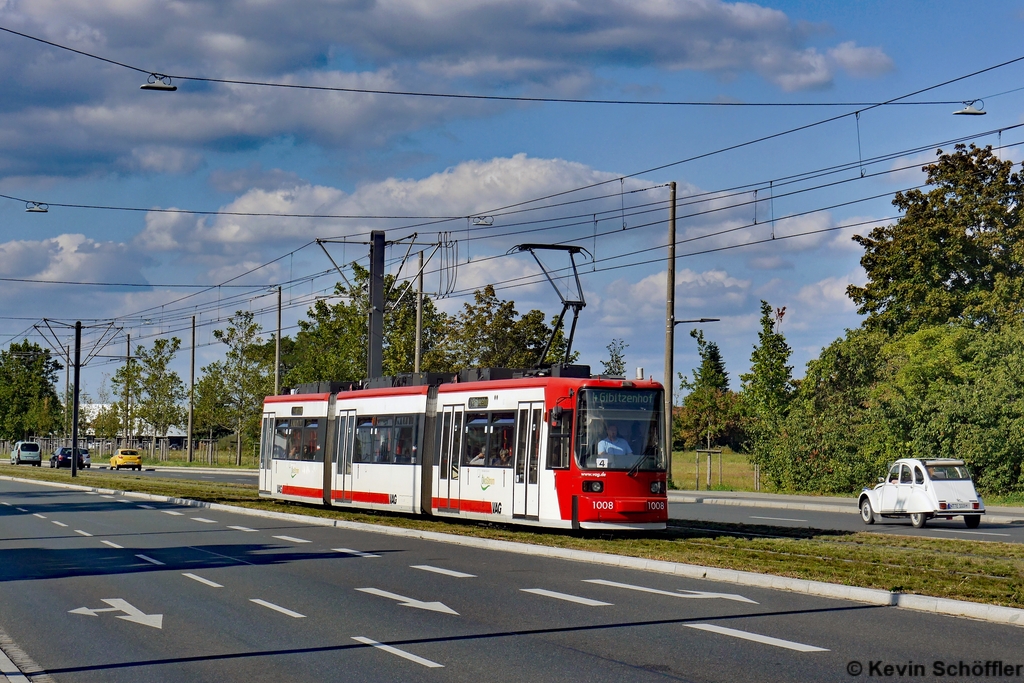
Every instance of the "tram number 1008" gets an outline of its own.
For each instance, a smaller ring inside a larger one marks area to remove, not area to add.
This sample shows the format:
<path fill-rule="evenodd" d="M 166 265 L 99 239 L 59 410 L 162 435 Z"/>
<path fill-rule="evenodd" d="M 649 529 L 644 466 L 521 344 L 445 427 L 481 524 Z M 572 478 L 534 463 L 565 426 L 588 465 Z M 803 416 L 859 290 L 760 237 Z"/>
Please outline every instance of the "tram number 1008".
<path fill-rule="evenodd" d="M 593 500 L 593 509 L 597 510 L 601 510 L 610 511 L 614 510 L 614 501 L 608 500 Z"/>
<path fill-rule="evenodd" d="M 656 511 L 665 510 L 666 505 L 665 501 L 647 501 L 647 507 L 648 511 Z"/>

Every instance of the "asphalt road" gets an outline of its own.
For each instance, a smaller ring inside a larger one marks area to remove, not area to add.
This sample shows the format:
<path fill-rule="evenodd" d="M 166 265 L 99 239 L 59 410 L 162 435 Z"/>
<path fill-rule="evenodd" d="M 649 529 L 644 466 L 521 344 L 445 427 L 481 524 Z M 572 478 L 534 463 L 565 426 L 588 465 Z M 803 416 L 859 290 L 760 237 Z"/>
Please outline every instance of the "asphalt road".
<path fill-rule="evenodd" d="M 101 472 L 113 474 L 136 475 L 164 478 L 223 482 L 250 485 L 255 489 L 258 484 L 258 472 L 254 470 L 244 470 L 201 468 L 197 471 L 186 468 L 178 468 L 170 469 L 159 467 L 154 468 L 149 467 L 137 472 L 133 470 L 110 471 L 105 463 L 95 462 L 92 467 L 78 471 L 85 484 L 90 483 L 85 480 L 91 472 Z M 3 460 L 0 464 L 0 473 L 10 476 L 17 476 L 18 469 L 32 467 L 28 465 L 12 466 Z M 42 466 L 47 467 L 46 462 Z"/>
<path fill-rule="evenodd" d="M 1020 628 L 836 600 L 674 577 L 661 574 L 266 519 L 57 489 L 18 482 L 0 482 L 0 626 L 18 646 L 56 681 L 461 681 L 480 683 L 495 681 L 851 681 L 858 665 L 866 679 L 874 666 L 924 664 L 931 675 L 935 664 L 994 660 L 1024 665 Z M 943 677 L 943 681 L 974 680 L 970 677 Z"/>
<path fill-rule="evenodd" d="M 872 525 L 864 525 L 855 507 L 843 512 L 831 512 L 702 503 L 670 503 L 669 515 L 671 519 L 769 526 L 774 527 L 795 527 L 842 531 L 897 534 L 949 539 L 954 538 L 1019 543 L 1024 543 L 1024 524 L 994 524 L 983 520 L 978 529 L 967 530 L 961 518 L 950 520 L 929 520 L 923 529 L 915 529 L 908 518 L 900 519 L 881 519 Z"/>

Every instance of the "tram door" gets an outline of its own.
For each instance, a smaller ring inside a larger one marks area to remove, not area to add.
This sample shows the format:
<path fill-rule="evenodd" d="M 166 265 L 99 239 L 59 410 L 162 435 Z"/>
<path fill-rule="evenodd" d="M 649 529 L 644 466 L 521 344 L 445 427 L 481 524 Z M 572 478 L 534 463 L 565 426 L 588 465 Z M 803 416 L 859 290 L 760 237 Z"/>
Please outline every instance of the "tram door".
<path fill-rule="evenodd" d="M 514 462 L 513 503 L 512 517 L 539 517 L 539 496 L 538 473 L 541 440 L 540 435 L 543 418 L 544 402 L 521 402 L 518 410 L 516 446 Z"/>
<path fill-rule="evenodd" d="M 272 490 L 272 478 L 273 454 L 275 430 L 275 413 L 264 413 L 262 421 L 259 480 L 259 492 L 270 493 Z"/>
<path fill-rule="evenodd" d="M 436 498 L 438 499 L 437 508 L 443 511 L 458 511 L 460 507 L 460 456 L 462 449 L 464 406 L 444 406 L 441 415 L 440 447 L 438 457 L 437 479 L 435 483 Z"/>
<path fill-rule="evenodd" d="M 352 490 L 353 483 L 352 462 L 354 446 L 356 414 L 354 410 L 340 410 L 337 416 L 336 423 L 335 445 L 337 449 L 336 456 L 332 458 L 336 466 L 333 499 L 341 503 L 351 503 L 353 499 Z"/>

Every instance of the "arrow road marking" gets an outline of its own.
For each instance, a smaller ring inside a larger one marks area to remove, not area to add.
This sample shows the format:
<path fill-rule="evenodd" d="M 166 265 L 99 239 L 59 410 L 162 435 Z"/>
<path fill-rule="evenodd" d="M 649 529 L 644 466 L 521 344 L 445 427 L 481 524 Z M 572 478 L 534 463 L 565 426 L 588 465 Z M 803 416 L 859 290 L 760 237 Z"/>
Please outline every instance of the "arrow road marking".
<path fill-rule="evenodd" d="M 749 599 L 741 595 L 699 591 L 689 591 L 673 592 L 611 581 L 599 579 L 582 581 L 594 584 L 633 590 L 667 596 L 683 598 L 694 598 L 699 599 L 718 598 L 753 604 L 760 604 L 755 601 Z"/>
<path fill-rule="evenodd" d="M 475 578 L 476 575 L 461 572 L 453 570 L 436 567 L 428 565 L 414 565 L 410 567 L 413 568 L 435 573 L 457 578 Z"/>
<path fill-rule="evenodd" d="M 250 599 L 250 601 L 294 618 L 305 618 L 305 615 L 293 611 L 266 601 L 259 599 Z"/>
<path fill-rule="evenodd" d="M 204 584 L 210 587 L 217 588 L 223 588 L 222 585 L 210 580 L 192 573 L 183 573 L 183 576 L 187 577 L 196 581 Z"/>
<path fill-rule="evenodd" d="M 107 608 L 92 609 L 85 607 L 70 610 L 69 613 L 91 616 L 96 616 L 101 613 L 122 611 L 125 614 L 117 618 L 162 630 L 162 614 L 148 615 L 124 600 L 116 599 L 103 599 L 101 601 L 111 606 Z"/>
<path fill-rule="evenodd" d="M 398 601 L 402 607 L 404 606 L 450 614 L 454 615 L 458 615 L 458 613 L 440 602 L 423 602 L 400 595 L 374 588 L 357 588 L 356 590 L 366 593 Z"/>
<path fill-rule="evenodd" d="M 353 637 L 354 640 L 408 660 L 422 665 L 429 668 L 443 668 L 443 665 L 421 657 L 391 646 L 386 645 L 365 637 Z"/>
<path fill-rule="evenodd" d="M 610 606 L 613 604 L 578 596 L 536 588 L 534 589 L 521 589 L 521 591 L 543 596 L 572 602 L 589 606 Z"/>
<path fill-rule="evenodd" d="M 145 561 L 158 566 L 164 566 L 165 563 L 145 555 L 141 554 L 136 554 L 136 558 L 137 557 Z"/>
<path fill-rule="evenodd" d="M 296 543 L 310 543 L 309 540 L 283 535 L 273 536 L 274 538 L 285 541 Z"/>
<path fill-rule="evenodd" d="M 687 627 L 734 637 L 801 652 L 824 652 L 829 650 L 827 649 L 786 640 L 711 624 L 685 624 Z"/>
<path fill-rule="evenodd" d="M 357 557 L 366 558 L 377 558 L 381 557 L 380 555 L 369 553 L 364 552 L 347 548 L 334 548 L 333 550 L 340 553 L 352 555 Z"/>

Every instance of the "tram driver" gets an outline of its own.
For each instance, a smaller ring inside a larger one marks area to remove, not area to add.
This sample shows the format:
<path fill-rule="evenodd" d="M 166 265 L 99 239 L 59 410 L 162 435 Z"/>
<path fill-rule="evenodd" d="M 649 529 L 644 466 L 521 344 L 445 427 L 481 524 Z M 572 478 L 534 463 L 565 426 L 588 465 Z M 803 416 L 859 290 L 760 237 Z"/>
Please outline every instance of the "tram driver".
<path fill-rule="evenodd" d="M 604 457 L 608 458 L 608 468 L 625 467 L 627 463 L 625 457 L 633 455 L 633 451 L 628 441 L 618 435 L 618 425 L 612 422 L 608 422 L 605 427 L 607 436 L 598 443 L 598 458 Z"/>

